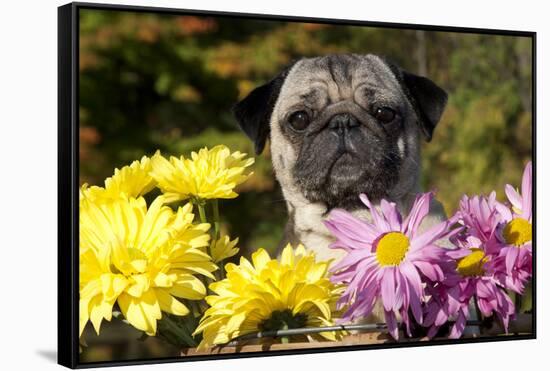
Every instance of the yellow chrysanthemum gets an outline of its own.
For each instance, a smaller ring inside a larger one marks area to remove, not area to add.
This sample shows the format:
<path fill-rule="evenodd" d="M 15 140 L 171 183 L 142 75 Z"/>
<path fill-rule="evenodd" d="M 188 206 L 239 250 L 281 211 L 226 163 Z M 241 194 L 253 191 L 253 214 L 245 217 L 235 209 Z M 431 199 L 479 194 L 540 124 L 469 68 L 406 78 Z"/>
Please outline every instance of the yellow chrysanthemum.
<path fill-rule="evenodd" d="M 246 158 L 246 154 L 237 151 L 232 153 L 225 145 L 218 145 L 211 149 L 203 148 L 197 153 L 192 151 L 190 159 L 183 156 L 179 158 L 171 157 L 169 161 L 158 152 L 152 157 L 153 167 L 151 174 L 166 197 L 167 202 L 171 202 L 190 198 L 209 199 L 228 199 L 239 196 L 234 192 L 234 188 L 245 181 L 252 173 L 244 174 L 246 168 L 254 163 L 254 158 Z"/>
<path fill-rule="evenodd" d="M 151 159 L 145 156 L 139 161 L 135 161 L 131 164 L 120 169 L 115 169 L 114 175 L 105 180 L 105 187 L 93 186 L 88 188 L 84 186 L 82 192 L 87 198 L 94 199 L 116 199 L 122 197 L 138 197 L 144 195 L 155 187 L 156 183 L 150 175 L 152 168 Z"/>
<path fill-rule="evenodd" d="M 328 326 L 333 325 L 333 315 L 340 290 L 331 283 L 327 275 L 329 262 L 316 262 L 313 253 L 307 253 L 301 244 L 295 250 L 288 244 L 283 251 L 280 261 L 271 258 L 264 249 L 260 249 L 252 255 L 252 265 L 246 258 L 241 258 L 239 265 L 226 264 L 227 278 L 211 284 L 210 288 L 216 295 L 206 296 L 209 306 L 194 334 L 203 333 L 203 339 L 199 346 L 201 349 L 215 345 L 224 344 L 241 335 L 261 331 L 295 328 Z M 310 340 L 323 338 L 335 341 L 342 334 L 333 332 L 326 332 L 316 336 L 306 336 Z"/>
<path fill-rule="evenodd" d="M 210 254 L 214 262 L 218 263 L 223 260 L 231 257 L 235 255 L 239 252 L 239 248 L 236 246 L 239 240 L 238 237 L 231 241 L 229 236 L 223 236 L 217 240 L 212 242 L 210 248 Z"/>
<path fill-rule="evenodd" d="M 148 209 L 144 198 L 119 198 L 105 203 L 84 197 L 81 201 L 80 218 L 80 335 L 89 319 L 99 335 L 102 319 L 111 320 L 113 306 L 116 302 L 127 321 L 135 327 L 151 335 L 156 333 L 158 320 L 162 317 L 162 312 L 185 316 L 190 310 L 176 298 L 199 300 L 205 297 L 206 288 L 195 275 L 200 274 L 213 278 L 212 273 L 217 268 L 209 256 L 202 251 L 209 242 L 209 224 L 193 224 L 192 204 L 188 204 L 175 211 L 164 205 L 165 201 L 162 196 L 155 199 Z"/>

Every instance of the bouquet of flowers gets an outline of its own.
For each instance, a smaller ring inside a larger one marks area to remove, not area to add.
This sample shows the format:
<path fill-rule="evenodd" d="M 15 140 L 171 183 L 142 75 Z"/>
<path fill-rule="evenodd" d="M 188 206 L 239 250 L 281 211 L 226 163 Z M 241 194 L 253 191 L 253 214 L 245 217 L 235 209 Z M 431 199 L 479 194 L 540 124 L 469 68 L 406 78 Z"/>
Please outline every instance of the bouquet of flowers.
<path fill-rule="evenodd" d="M 450 320 L 454 321 L 448 337 L 459 338 L 464 331 L 469 315 L 469 303 L 473 300 L 482 317 L 497 316 L 507 333 L 509 322 L 515 315 L 515 308 L 507 290 L 522 296 L 526 284 L 532 275 L 532 165 L 528 162 L 523 175 L 521 194 L 508 184 L 505 189 L 510 205 L 497 202 L 495 191 L 488 196 L 462 197 L 458 210 L 452 217 L 420 233 L 419 225 L 428 214 L 430 201 L 433 196 L 431 192 L 418 195 L 408 215 L 404 219 L 393 203 L 382 200 L 378 211 L 364 194 L 359 196 L 372 215 L 372 222 L 361 220 L 342 210 L 333 210 L 326 225 L 336 239 L 331 247 L 344 249 L 347 253 L 344 259 L 333 267 L 332 281 L 346 285 L 346 289 L 338 304 L 349 306 L 341 320 L 347 321 L 368 316 L 379 299 L 382 303 L 389 332 L 396 340 L 398 336 L 397 316 L 401 317 L 409 336 L 413 325 L 429 327 L 428 337 L 436 336 L 439 328 Z M 437 242 L 446 239 L 450 242 L 451 248 L 442 248 Z"/>
<path fill-rule="evenodd" d="M 454 339 L 462 335 L 470 315 L 469 306 L 473 301 L 482 317 L 496 317 L 506 330 L 516 311 L 509 292 L 522 295 L 532 274 L 532 236 L 531 163 L 526 166 L 520 192 L 510 185 L 504 187 L 509 203 L 499 203 L 494 192 L 487 196 L 463 197 L 455 215 L 423 232 L 419 227 L 429 210 L 432 192 L 418 195 L 408 215 L 402 216 L 394 203 L 382 200 L 376 208 L 366 195 L 358 195 L 370 212 L 372 220 L 362 220 L 343 210 L 333 210 L 325 223 L 335 239 L 332 248 L 344 250 L 346 254 L 340 262 L 320 261 L 305 247 L 287 245 L 278 260 L 260 248 L 248 259 L 241 256 L 238 263 L 224 263 L 239 253 L 238 240 L 222 233 L 218 200 L 238 198 L 235 188 L 249 178 L 253 159 L 221 145 L 191 153 L 190 157 L 166 158 L 159 152 L 115 171 L 102 187 L 82 185 L 80 193 L 80 335 L 89 321 L 99 336 L 103 320 L 117 316 L 148 336 L 158 336 L 179 346 L 206 349 L 260 333 L 278 335 L 275 341 L 336 341 L 347 335 L 347 324 L 369 317 L 378 301 L 382 306 L 388 332 L 397 340 L 401 323 L 410 337 L 414 328 L 426 328 L 429 337 L 436 336 L 445 324 L 452 323 L 448 336 Z M 446 249 L 439 245 L 442 240 L 448 241 Z"/>

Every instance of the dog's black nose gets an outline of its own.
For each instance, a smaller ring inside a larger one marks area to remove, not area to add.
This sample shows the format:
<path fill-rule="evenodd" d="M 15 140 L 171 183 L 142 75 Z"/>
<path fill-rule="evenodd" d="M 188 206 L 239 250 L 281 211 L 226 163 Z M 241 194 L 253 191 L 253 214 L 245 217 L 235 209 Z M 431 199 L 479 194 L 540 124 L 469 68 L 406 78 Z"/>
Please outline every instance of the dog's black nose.
<path fill-rule="evenodd" d="M 348 113 L 341 113 L 333 116 L 330 120 L 328 126 L 330 129 L 335 131 L 339 133 L 343 133 L 347 130 L 360 125 L 360 122 L 352 115 Z"/>

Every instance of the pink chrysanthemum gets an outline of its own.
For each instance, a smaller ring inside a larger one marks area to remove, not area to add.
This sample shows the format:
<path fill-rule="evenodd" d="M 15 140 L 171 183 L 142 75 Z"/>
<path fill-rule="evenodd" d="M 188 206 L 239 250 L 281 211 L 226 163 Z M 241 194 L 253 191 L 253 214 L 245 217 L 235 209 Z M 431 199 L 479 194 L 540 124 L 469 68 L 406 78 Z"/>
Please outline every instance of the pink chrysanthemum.
<path fill-rule="evenodd" d="M 515 311 L 513 303 L 500 283 L 494 276 L 494 267 L 491 261 L 491 257 L 486 252 L 484 243 L 477 237 L 469 236 L 464 239 L 454 239 L 459 249 L 449 251 L 448 256 L 456 260 L 456 275 L 447 277 L 446 281 L 427 286 L 426 292 L 430 297 L 425 306 L 425 317 L 424 326 L 429 327 L 428 337 L 434 337 L 439 328 L 450 319 L 455 319 L 448 337 L 452 338 L 458 338 L 462 335 L 469 317 L 469 304 L 472 298 L 475 298 L 475 303 L 484 317 L 488 317 L 494 314 L 501 321 L 506 332 L 510 321 L 514 316 Z"/>
<path fill-rule="evenodd" d="M 459 207 L 460 223 L 466 227 L 467 234 L 475 237 L 484 243 L 494 238 L 497 227 L 502 219 L 497 209 L 498 203 L 496 200 L 496 193 L 492 192 L 489 197 L 479 196 L 474 196 L 470 198 L 468 196 L 464 195 L 460 201 Z"/>
<path fill-rule="evenodd" d="M 361 220 L 342 210 L 333 210 L 326 225 L 329 230 L 337 239 L 330 247 L 344 249 L 348 254 L 332 268 L 333 273 L 332 281 L 345 283 L 347 287 L 339 302 L 341 306 L 350 304 L 341 321 L 351 321 L 369 316 L 377 300 L 381 299 L 389 332 L 397 340 L 398 330 L 396 313 L 400 315 L 409 335 L 411 326 L 409 309 L 417 323 L 422 323 L 423 319 L 422 305 L 424 296 L 423 276 L 432 281 L 441 281 L 445 277 L 440 263 L 447 259 L 446 250 L 434 244 L 437 240 L 448 237 L 456 231 L 450 228 L 457 221 L 453 218 L 432 227 L 423 233 L 418 233 L 419 226 L 428 213 L 433 193 L 427 193 L 417 196 L 408 216 L 403 220 L 395 204 L 382 200 L 380 204 L 380 214 L 364 194 L 359 197 L 370 210 L 372 222 Z"/>
<path fill-rule="evenodd" d="M 516 191 L 511 185 L 507 184 L 505 188 L 506 195 L 511 204 L 511 209 L 501 203 L 497 204 L 497 208 L 501 216 L 501 223 L 497 229 L 496 238 L 494 242 L 494 247 L 499 249 L 498 257 L 495 262 L 497 269 L 497 275 L 502 282 L 509 288 L 520 294 L 524 291 L 525 285 L 532 275 L 532 165 L 530 161 L 526 166 L 522 177 L 521 194 Z"/>

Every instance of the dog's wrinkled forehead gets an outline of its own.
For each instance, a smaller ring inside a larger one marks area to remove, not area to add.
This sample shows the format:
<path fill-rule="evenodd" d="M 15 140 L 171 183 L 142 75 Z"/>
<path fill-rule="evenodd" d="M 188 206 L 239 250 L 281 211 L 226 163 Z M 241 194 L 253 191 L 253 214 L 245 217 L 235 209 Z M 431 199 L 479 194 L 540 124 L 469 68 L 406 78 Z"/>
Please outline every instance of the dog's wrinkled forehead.
<path fill-rule="evenodd" d="M 304 110 L 314 117 L 321 112 L 332 113 L 332 107 L 348 108 L 362 115 L 382 107 L 388 108 L 398 113 L 411 124 L 415 124 L 427 141 L 431 140 L 433 132 L 443 113 L 447 100 L 447 93 L 428 78 L 407 72 L 393 63 L 374 55 L 333 55 L 302 59 L 286 67 L 268 82 L 254 89 L 243 99 L 234 106 L 233 111 L 240 127 L 254 142 L 256 153 L 261 153 L 270 134 L 272 125 L 285 122 L 286 115 Z"/>
<path fill-rule="evenodd" d="M 373 55 L 330 55 L 321 57 L 303 59 L 297 62 L 290 70 L 281 89 L 279 100 L 282 104 L 281 109 L 300 103 L 305 103 L 312 107 L 322 108 L 328 104 L 352 98 L 357 89 L 362 89 L 386 100 L 403 100 L 404 96 L 399 83 L 391 69 L 380 57 Z"/>

